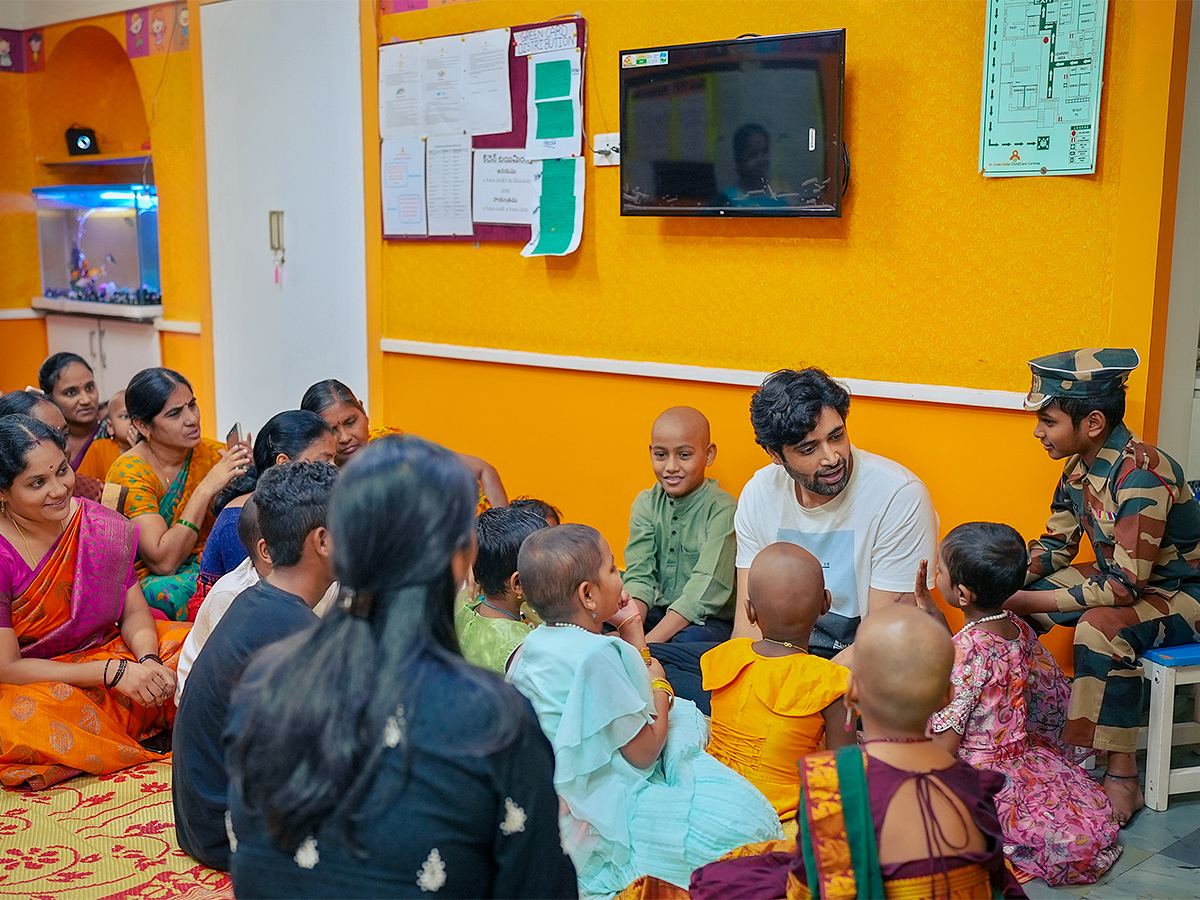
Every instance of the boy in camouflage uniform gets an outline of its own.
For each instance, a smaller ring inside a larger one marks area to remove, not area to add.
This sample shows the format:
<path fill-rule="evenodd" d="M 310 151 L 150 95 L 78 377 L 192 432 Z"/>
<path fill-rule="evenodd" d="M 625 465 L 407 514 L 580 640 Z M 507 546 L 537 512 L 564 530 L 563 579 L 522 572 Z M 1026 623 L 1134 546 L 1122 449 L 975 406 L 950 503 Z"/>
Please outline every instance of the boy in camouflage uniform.
<path fill-rule="evenodd" d="M 1015 595 L 1005 606 L 1036 621 L 1045 631 L 1054 624 L 1073 625 L 1075 675 L 1063 737 L 1072 745 L 1109 751 L 1105 787 L 1122 826 L 1144 805 L 1134 756 L 1142 704 L 1141 667 L 1136 657 L 1148 648 L 1196 642 L 1200 618 L 1200 507 L 1189 490 L 1181 466 L 1159 449 L 1138 439 L 1123 424 L 1126 379 L 1140 361 L 1135 350 L 1089 349 L 1057 353 L 1030 361 L 1034 382 L 1024 405 L 1039 417 L 1034 433 L 1052 458 L 1067 460 L 1053 499 L 1045 535 L 1031 543 L 1026 589 Z M 1097 562 L 1071 566 L 1085 535 L 1094 550 Z"/>

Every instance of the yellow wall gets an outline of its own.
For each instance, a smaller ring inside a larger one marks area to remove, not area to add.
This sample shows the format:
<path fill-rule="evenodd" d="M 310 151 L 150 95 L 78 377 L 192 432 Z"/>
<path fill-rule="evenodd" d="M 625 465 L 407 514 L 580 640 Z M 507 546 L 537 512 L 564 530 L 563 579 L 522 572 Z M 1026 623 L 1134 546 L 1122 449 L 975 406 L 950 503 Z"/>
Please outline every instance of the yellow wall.
<path fill-rule="evenodd" d="M 1164 125 L 1173 56 L 1175 3 L 1111 3 L 1097 173 L 1093 176 L 985 179 L 976 174 L 985 3 L 825 0 L 747 3 L 592 0 L 578 7 L 589 24 L 585 121 L 589 133 L 619 130 L 618 51 L 635 47 L 834 27 L 848 29 L 845 132 L 853 164 L 853 180 L 841 220 L 732 220 L 619 217 L 619 169 L 588 169 L 584 240 L 578 253 L 560 260 L 522 259 L 507 244 L 386 243 L 382 251 L 383 333 L 412 339 L 560 353 L 767 370 L 784 363 L 812 360 L 846 377 L 1018 390 L 1026 380 L 1021 360 L 1063 347 L 1108 344 L 1121 309 L 1139 318 L 1149 313 L 1156 270 L 1166 131 Z M 382 17 L 381 35 L 406 39 L 545 19 L 562 11 L 554 3 L 488 1 Z M 435 283 L 454 303 L 420 302 Z M 1123 338 L 1149 350 L 1149 331 Z"/>
<path fill-rule="evenodd" d="M 125 17 L 123 12 L 43 27 L 46 71 L 0 77 L 0 108 L 5 109 L 5 127 L 0 129 L 0 308 L 27 307 L 31 298 L 40 292 L 35 215 L 29 190 L 38 184 L 141 180 L 141 166 L 105 168 L 51 168 L 36 163 L 37 157 L 65 157 L 64 129 L 75 121 L 95 128 L 102 151 L 140 151 L 143 142 L 149 139 L 159 200 L 159 231 L 165 318 L 201 321 L 203 334 L 163 336 L 163 364 L 178 368 L 191 379 L 203 407 L 213 409 L 213 387 L 206 189 L 197 7 L 191 0 L 190 49 L 129 60 L 125 57 Z M 33 341 L 18 352 L 0 354 L 0 387 L 33 382 L 37 364 L 45 354 L 45 331 L 41 323 L 0 323 L 0 339 L 6 348 L 18 334 Z M 29 369 L 34 347 L 41 355 Z"/>
<path fill-rule="evenodd" d="M 987 180 L 976 174 L 985 5 L 981 2 L 700 2 L 588 0 L 577 7 L 589 22 L 585 123 L 588 134 L 619 130 L 617 53 L 622 49 L 759 34 L 847 27 L 846 132 L 854 177 L 840 221 L 620 218 L 618 169 L 588 169 L 584 236 L 577 253 L 562 259 L 522 259 L 518 245 L 380 242 L 376 121 L 365 116 L 369 304 L 376 336 L 570 354 L 766 370 L 817 363 L 836 376 L 1024 391 L 1029 383 L 1026 358 L 1070 346 L 1135 345 L 1146 363 L 1130 385 L 1129 423 L 1153 438 L 1166 304 L 1190 3 L 1113 1 L 1110 6 L 1097 173 L 1092 176 Z M 511 493 L 540 495 L 623 545 L 631 498 L 653 481 L 645 451 L 649 423 L 664 407 L 685 402 L 708 413 L 721 451 L 714 472 L 735 495 L 766 457 L 753 443 L 744 388 L 384 355 L 373 367 L 373 407 L 382 419 L 496 463 Z M 929 485 L 944 529 L 975 518 L 1007 521 L 1031 537 L 1042 527 L 1059 466 L 1045 457 L 1024 414 L 861 398 L 854 401 L 849 427 L 855 444 L 905 463 Z M 481 2 L 382 17 L 377 26 L 382 39 L 410 39 L 549 19 L 564 11 L 552 2 Z M 364 109 L 376 108 L 375 26 L 364 3 Z"/>

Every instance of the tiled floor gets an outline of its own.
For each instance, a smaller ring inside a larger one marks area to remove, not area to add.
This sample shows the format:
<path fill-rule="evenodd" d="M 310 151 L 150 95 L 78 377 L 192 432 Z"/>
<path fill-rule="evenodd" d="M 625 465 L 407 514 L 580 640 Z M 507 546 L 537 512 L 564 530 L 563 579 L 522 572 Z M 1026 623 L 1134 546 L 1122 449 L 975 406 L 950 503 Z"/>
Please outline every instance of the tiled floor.
<path fill-rule="evenodd" d="M 1061 900 L 1086 897 L 1090 900 L 1168 900 L 1172 898 L 1200 898 L 1200 793 L 1171 795 L 1167 811 L 1156 812 L 1148 808 L 1139 813 L 1132 824 L 1121 831 L 1122 856 L 1108 873 L 1096 884 L 1053 888 L 1038 879 L 1025 885 L 1026 894 L 1033 900 Z M 1199 757 L 1189 748 L 1180 747 L 1175 750 L 1176 765 L 1197 765 Z"/>

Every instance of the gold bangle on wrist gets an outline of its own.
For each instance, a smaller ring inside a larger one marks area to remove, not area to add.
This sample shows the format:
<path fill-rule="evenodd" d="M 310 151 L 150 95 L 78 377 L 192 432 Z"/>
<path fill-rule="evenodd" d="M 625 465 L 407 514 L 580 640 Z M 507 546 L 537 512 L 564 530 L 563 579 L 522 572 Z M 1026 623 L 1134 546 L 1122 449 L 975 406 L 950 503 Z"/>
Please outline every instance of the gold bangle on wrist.
<path fill-rule="evenodd" d="M 662 691 L 668 694 L 668 709 L 672 709 L 675 698 L 675 694 L 671 685 L 665 678 L 654 678 L 652 681 L 652 691 L 657 692 Z"/>
<path fill-rule="evenodd" d="M 637 648 L 639 653 L 644 662 L 648 664 L 651 658 L 651 654 L 648 647 L 641 648 Z"/>

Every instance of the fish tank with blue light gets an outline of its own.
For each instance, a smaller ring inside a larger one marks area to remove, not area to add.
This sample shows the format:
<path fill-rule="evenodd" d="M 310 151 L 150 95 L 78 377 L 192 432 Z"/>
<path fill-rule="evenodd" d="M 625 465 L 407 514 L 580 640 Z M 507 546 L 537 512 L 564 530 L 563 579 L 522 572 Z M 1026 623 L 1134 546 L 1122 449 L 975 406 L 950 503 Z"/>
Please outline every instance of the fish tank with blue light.
<path fill-rule="evenodd" d="M 160 305 L 161 293 L 156 190 L 153 185 L 123 184 L 119 185 L 65 185 L 34 188 L 43 293 L 46 297 L 130 305 Z"/>

